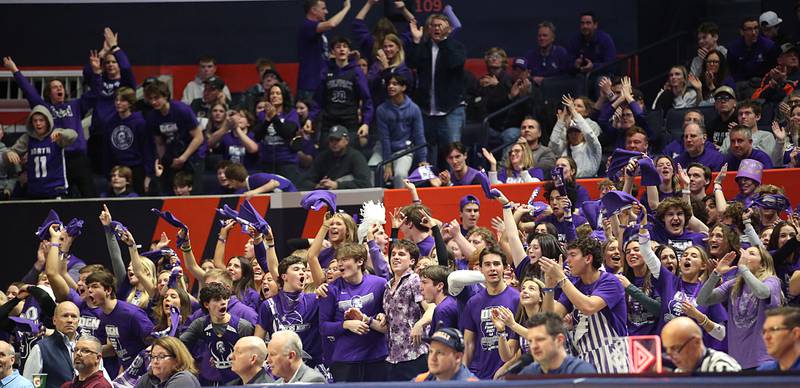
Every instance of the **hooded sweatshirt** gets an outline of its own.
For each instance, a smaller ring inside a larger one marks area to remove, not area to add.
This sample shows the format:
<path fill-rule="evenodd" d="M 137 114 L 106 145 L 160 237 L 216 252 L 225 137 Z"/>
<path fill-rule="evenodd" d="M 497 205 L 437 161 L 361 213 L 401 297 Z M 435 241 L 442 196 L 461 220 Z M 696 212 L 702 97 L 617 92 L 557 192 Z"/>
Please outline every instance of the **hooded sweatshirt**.
<path fill-rule="evenodd" d="M 40 198 L 53 198 L 66 194 L 68 186 L 64 157 L 64 148 L 75 142 L 78 133 L 72 129 L 54 128 L 54 120 L 47 107 L 43 105 L 35 105 L 26 121 L 27 133 L 22 135 L 10 149 L 15 152 L 21 157 L 27 153 L 28 157 L 26 167 L 28 182 L 27 192 L 29 197 Z M 40 136 L 36 134 L 32 122 L 32 118 L 37 113 L 46 117 L 48 128 L 45 133 Z M 51 133 L 58 133 L 62 136 L 54 142 L 51 138 Z"/>
<path fill-rule="evenodd" d="M 407 148 L 411 145 L 425 144 L 424 129 L 421 110 L 410 98 L 406 97 L 399 106 L 388 100 L 379 106 L 376 113 L 378 133 L 382 143 L 383 160 L 388 160 L 394 152 L 400 151 Z M 415 152 L 415 159 L 419 162 L 426 161 L 427 157 L 427 149 L 424 147 Z"/>
<path fill-rule="evenodd" d="M 323 115 L 329 120 L 334 120 L 338 122 L 357 121 L 359 105 L 361 102 L 362 116 L 361 124 L 368 124 L 372 121 L 373 107 L 367 80 L 365 75 L 355 60 L 351 60 L 343 67 L 338 67 L 334 60 L 330 65 L 317 96 L 317 101 L 323 108 Z"/>

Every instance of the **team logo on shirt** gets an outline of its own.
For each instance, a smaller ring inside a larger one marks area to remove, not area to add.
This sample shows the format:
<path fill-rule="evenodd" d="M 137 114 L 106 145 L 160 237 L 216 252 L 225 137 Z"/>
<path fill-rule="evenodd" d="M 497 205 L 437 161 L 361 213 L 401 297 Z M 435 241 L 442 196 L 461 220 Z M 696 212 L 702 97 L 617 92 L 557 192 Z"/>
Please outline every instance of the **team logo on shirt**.
<path fill-rule="evenodd" d="M 132 146 L 134 138 L 133 132 L 130 127 L 124 125 L 120 125 L 113 129 L 111 136 L 111 141 L 113 146 L 117 149 L 123 151 L 128 149 Z"/>
<path fill-rule="evenodd" d="M 348 300 L 342 300 L 338 302 L 338 307 L 341 311 L 345 311 L 350 308 L 360 309 L 370 304 L 374 299 L 374 295 L 371 293 L 366 295 L 360 296 L 354 296 Z"/>
<path fill-rule="evenodd" d="M 215 346 L 210 346 L 211 350 L 211 363 L 215 368 L 220 369 L 231 369 L 231 361 L 230 359 L 232 348 L 226 341 L 220 340 L 213 345 Z"/>
<path fill-rule="evenodd" d="M 73 117 L 73 113 L 70 105 L 68 105 L 63 108 L 56 108 L 55 106 L 51 106 L 50 110 L 54 118 L 58 119 L 68 117 Z"/>
<path fill-rule="evenodd" d="M 159 126 L 160 133 L 165 136 L 167 143 L 172 143 L 176 139 L 179 128 L 178 129 L 177 123 L 171 122 L 163 123 Z"/>

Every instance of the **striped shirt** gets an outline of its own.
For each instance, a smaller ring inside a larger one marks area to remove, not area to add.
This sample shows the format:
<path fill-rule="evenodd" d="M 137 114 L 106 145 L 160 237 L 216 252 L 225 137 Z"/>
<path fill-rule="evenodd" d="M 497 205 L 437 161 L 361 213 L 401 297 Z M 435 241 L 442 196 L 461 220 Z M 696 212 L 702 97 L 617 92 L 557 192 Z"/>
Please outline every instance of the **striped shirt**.
<path fill-rule="evenodd" d="M 736 372 L 741 370 L 741 368 L 737 361 L 727 354 L 723 352 L 707 348 L 703 356 L 694 372 Z M 674 372 L 689 372 L 677 368 Z"/>

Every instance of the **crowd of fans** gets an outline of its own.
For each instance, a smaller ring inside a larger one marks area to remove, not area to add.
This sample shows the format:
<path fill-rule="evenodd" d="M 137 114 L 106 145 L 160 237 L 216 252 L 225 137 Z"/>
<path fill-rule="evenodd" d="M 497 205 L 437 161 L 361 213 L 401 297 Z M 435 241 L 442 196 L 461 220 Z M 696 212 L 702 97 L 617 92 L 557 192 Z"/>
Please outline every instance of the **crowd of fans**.
<path fill-rule="evenodd" d="M 800 74 L 798 46 L 780 30 L 782 21 L 773 11 L 742 20 L 739 36 L 723 47 L 717 25 L 708 21 L 697 27 L 697 55 L 671 68 L 665 86 L 648 102 L 627 77 L 614 74 L 617 49 L 592 12 L 580 14 L 579 31 L 557 45 L 555 26 L 546 20 L 538 24 L 536 48 L 512 59 L 501 47 L 490 47 L 485 54 L 486 73 L 478 77 L 465 69 L 466 47 L 457 38 L 462 25 L 450 6 L 420 22 L 400 2 L 394 19 L 382 18 L 372 28 L 364 21 L 377 1 L 368 0 L 352 20 L 351 37 L 325 37 L 351 12 L 349 0 L 329 19 L 325 1 L 308 1 L 297 38 L 299 66 L 297 88 L 293 94 L 270 60 L 260 58 L 255 65 L 261 81 L 241 93 L 232 93 L 217 74 L 214 57 L 200 57 L 197 77 L 184 87 L 181 101 L 174 100 L 168 85 L 154 77 L 138 85 L 116 33 L 106 28 L 102 49 L 91 52 L 84 73 L 85 92 L 76 100 L 67 95 L 63 80 L 51 79 L 41 97 L 10 56 L 3 59 L 33 110 L 26 122 L 27 133 L 0 147 L 0 182 L 3 198 L 28 198 L 255 193 L 292 190 L 365 188 L 381 182 L 388 187 L 403 188 L 402 180 L 414 173 L 436 174 L 430 185 L 469 184 L 472 180 L 459 179 L 457 153 L 462 153 L 469 167 L 494 176 L 492 182 L 527 182 L 550 179 L 556 156 L 567 156 L 575 160 L 577 178 L 607 176 L 607 160 L 616 147 L 667 157 L 682 163 L 701 162 L 717 172 L 726 161 L 732 171 L 741 159 L 754 158 L 766 168 L 796 167 L 800 126 L 800 91 L 795 91 Z M 547 104 L 544 97 L 548 79 L 577 78 L 589 75 L 592 88 Z M 511 103 L 516 106 L 490 118 L 488 141 L 469 138 L 465 147 L 457 146 L 468 127 Z M 700 130 L 676 127 L 663 132 L 664 114 L 694 108 L 686 113 L 686 124 L 693 120 Z M 232 187 L 226 168 L 241 164 L 247 171 L 242 187 Z M 250 183 L 246 176 L 258 174 L 261 185 Z M 87 132 L 80 121 L 92 115 Z M 97 176 L 106 178 L 107 185 L 96 184 Z"/>
<path fill-rule="evenodd" d="M 224 83 L 205 61 L 184 95 L 192 104 L 173 100 L 165 83 L 153 79 L 144 86 L 145 105 L 136 99 L 128 62 L 111 30 L 106 30 L 103 50 L 91 53 L 85 77 L 94 86 L 78 100 L 67 100 L 61 82 L 53 81 L 47 99 L 37 96 L 9 57 L 5 59 L 32 104 L 28 133 L 4 154 L 4 161 L 26 168 L 28 198 L 53 198 L 90 183 L 66 178 L 92 169 L 92 137 L 84 139 L 78 122 L 89 108 L 103 142 L 95 144 L 110 172 L 110 196 L 162 193 L 170 181 L 177 195 L 200 191 L 193 175 L 202 171 L 216 148 L 223 157 L 217 170 L 221 189 L 251 195 L 318 187 L 302 197 L 302 208 L 329 211 L 313 240 L 279 235 L 249 203 L 217 210 L 223 219 L 212 258 L 195 257 L 189 226 L 168 212 L 153 211 L 176 230 L 142 250 L 130 230 L 104 206 L 99 216 L 108 248 L 108 259 L 87 265 L 71 247 L 88 230 L 80 218 L 65 222 L 52 210 L 35 233 L 41 240 L 32 269 L 0 295 L 0 377 L 4 386 L 29 387 L 31 380 L 47 387 L 186 387 L 305 382 L 415 381 L 500 379 L 510 375 L 630 373 L 629 335 L 660 335 L 667 372 L 800 371 L 800 218 L 781 187 L 762 182 L 764 169 L 797 164 L 800 96 L 793 91 L 797 77 L 797 52 L 791 45 L 774 52 L 776 15 L 762 14 L 763 37 L 749 18 L 742 24 L 742 42 L 729 46 L 727 62 L 712 24 L 698 28 L 698 60 L 692 59 L 691 72 L 677 65 L 653 106 L 692 107 L 712 99 L 717 116 L 709 120 L 698 110 L 685 110 L 682 141 L 666 142 L 661 153 L 648 144 L 656 138 L 641 121 L 647 106 L 626 77 L 599 77 L 599 98 L 564 96 L 546 147 L 540 120 L 524 112 L 493 127 L 504 158 L 482 149 L 488 172 L 469 165 L 470 149 L 458 141 L 468 110 L 464 47 L 450 36 L 461 24 L 452 12 L 430 16 L 424 32 L 408 12 L 409 33 L 371 35 L 362 21 L 374 2 L 367 2 L 353 22 L 359 45 L 340 37 L 329 41 L 333 59 L 327 62 L 323 32 L 338 25 L 349 11 L 349 4 L 327 21 L 325 1 L 308 1 L 301 34 L 299 100 L 293 102 L 279 74 L 269 67 L 262 72 L 263 83 L 248 90 L 244 105 L 229 110 Z M 515 59 L 509 76 L 503 49 L 492 49 L 487 56 L 488 74 L 476 81 L 488 107 L 494 97 L 511 100 L 532 93 L 546 77 L 569 72 L 589 72 L 614 58 L 613 42 L 589 12 L 581 16 L 581 32 L 566 50 L 553 45 L 554 26 L 543 22 L 539 29 L 539 50 Z M 369 186 L 368 159 L 386 157 L 424 140 L 429 146 L 394 161 L 382 178 L 409 191 L 413 202 L 388 214 L 381 203 L 365 202 L 357 218 L 337 210 L 334 189 Z M 481 199 L 470 194 L 459 200 L 459 219 L 443 221 L 419 200 L 417 186 L 480 184 L 486 200 L 502 204 L 502 216 L 491 220 L 492 230 L 479 226 Z M 525 202 L 513 203 L 491 183 L 549 180 Z M 752 97 L 773 96 L 779 119 L 760 130 L 763 103 L 741 96 L 751 80 L 763 76 Z M 240 230 L 250 236 L 240 255 L 225 257 L 229 234 Z M 576 178 L 594 176 L 602 164 L 601 198 L 592 198 Z M 730 200 L 721 189 L 731 169 L 739 192 Z M 378 127 L 380 143 L 371 148 L 372 124 Z M 275 244 L 284 244 L 291 255 L 279 259 Z M 353 47 L 366 54 L 363 66 L 351 54 Z M 732 83 L 719 73 L 725 63 L 731 69 Z M 767 63 L 773 52 L 781 65 Z M 766 51 L 747 60 L 759 46 Z"/>

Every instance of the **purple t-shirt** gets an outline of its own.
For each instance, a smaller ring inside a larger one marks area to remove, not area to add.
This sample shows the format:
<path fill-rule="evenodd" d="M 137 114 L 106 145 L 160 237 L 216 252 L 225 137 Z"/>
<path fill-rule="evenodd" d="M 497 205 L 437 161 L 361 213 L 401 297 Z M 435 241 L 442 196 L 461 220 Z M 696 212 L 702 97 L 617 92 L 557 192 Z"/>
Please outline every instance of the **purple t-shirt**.
<path fill-rule="evenodd" d="M 228 305 L 228 311 L 231 315 L 245 320 L 256 326 L 258 320 L 258 315 L 255 310 L 238 300 L 236 296 L 232 295 L 229 300 Z M 203 312 L 199 305 L 197 307 L 187 320 L 191 322 L 202 317 L 207 314 Z"/>
<path fill-rule="evenodd" d="M 320 333 L 324 336 L 333 341 L 331 359 L 325 362 L 346 362 L 350 363 L 378 361 L 384 359 L 388 353 L 386 341 L 384 334 L 371 329 L 365 335 L 358 335 L 343 328 L 344 312 L 351 308 L 359 309 L 363 314 L 373 318 L 378 314 L 383 312 L 382 303 L 387 281 L 383 278 L 368 274 L 364 274 L 361 284 L 349 284 L 341 277 L 328 285 L 328 297 L 320 300 L 319 305 Z"/>
<path fill-rule="evenodd" d="M 626 293 L 626 298 L 628 314 L 628 327 L 629 335 L 652 335 L 657 333 L 658 316 L 649 312 L 642 304 Z M 658 297 L 657 293 L 654 288 L 651 277 L 650 288 L 644 293 L 649 297 L 654 299 Z M 633 283 L 637 287 L 645 291 L 643 288 L 645 278 L 641 277 L 635 277 Z"/>
<path fill-rule="evenodd" d="M 144 340 L 152 331 L 154 326 L 142 309 L 126 302 L 118 300 L 115 307 L 109 315 L 100 310 L 99 313 L 100 325 L 108 341 L 114 348 L 118 358 L 126 370 L 140 351 L 147 346 Z"/>
<path fill-rule="evenodd" d="M 248 176 L 246 182 L 248 189 L 252 190 L 262 186 L 272 180 L 278 181 L 280 185 L 277 189 L 283 192 L 296 192 L 297 190 L 293 183 L 285 177 L 279 175 L 266 173 L 256 173 Z"/>
<path fill-rule="evenodd" d="M 243 164 L 249 171 L 256 167 L 259 157 L 259 153 L 247 153 L 246 149 L 241 139 L 232 132 L 227 132 L 221 137 L 219 147 L 223 154 L 223 158 L 230 161 Z M 246 134 L 252 141 L 254 138 L 254 133 L 250 131 Z"/>
<path fill-rule="evenodd" d="M 326 71 L 327 65 L 327 40 L 323 33 L 317 33 L 317 27 L 320 22 L 304 18 L 300 27 L 298 34 L 297 49 L 299 66 L 297 86 L 297 90 L 314 92 L 313 91 L 317 90 L 322 80 L 322 74 Z"/>
<path fill-rule="evenodd" d="M 519 303 L 519 291 L 507 285 L 504 291 L 496 295 L 489 295 L 486 289 L 483 289 L 470 298 L 466 305 L 460 318 L 459 325 L 462 330 L 469 330 L 473 332 L 475 337 L 475 344 L 473 356 L 469 369 L 480 379 L 492 380 L 495 372 L 504 364 L 499 355 L 498 346 L 499 340 L 497 331 L 491 319 L 491 309 L 502 306 L 509 308 L 512 311 L 516 311 Z M 517 339 L 516 334 L 511 331 L 507 331 L 509 339 Z"/>
<path fill-rule="evenodd" d="M 659 277 L 652 279 L 656 292 L 661 296 L 661 316 L 658 322 L 658 327 L 657 332 L 660 332 L 664 324 L 677 317 L 686 315 L 683 312 L 682 301 L 686 300 L 691 303 L 702 313 L 708 316 L 710 320 L 724 326 L 728 319 L 728 315 L 721 304 L 709 306 L 701 306 L 697 305 L 696 298 L 701 288 L 702 283 L 688 283 L 668 270 L 665 266 L 661 266 Z M 727 342 L 718 340 L 708 334 L 704 330 L 703 335 L 704 344 L 708 347 L 717 350 L 727 352 Z"/>
<path fill-rule="evenodd" d="M 70 289 L 68 299 L 77 305 L 81 314 L 78 325 L 78 332 L 82 335 L 90 335 L 96 337 L 103 343 L 105 343 L 105 332 L 97 329 L 100 327 L 100 323 L 99 314 L 103 312 L 98 308 L 91 308 L 80 296 L 75 290 Z"/>
<path fill-rule="evenodd" d="M 177 100 L 169 100 L 169 112 L 164 116 L 160 111 L 154 110 L 150 111 L 146 116 L 146 122 L 148 130 L 155 136 L 159 136 L 164 139 L 165 147 L 165 157 L 170 159 L 179 157 L 184 152 L 191 142 L 193 138 L 191 132 L 197 128 L 199 124 L 194 113 L 189 106 L 182 102 Z M 191 157 L 204 157 L 204 148 L 201 146 Z"/>
<path fill-rule="evenodd" d="M 424 239 L 420 241 L 417 245 L 420 251 L 420 256 L 429 256 L 435 247 L 435 239 L 431 236 L 429 236 Z"/>
<path fill-rule="evenodd" d="M 651 239 L 661 244 L 669 245 L 675 252 L 678 259 L 680 260 L 684 251 L 692 246 L 698 246 L 706 248 L 706 243 L 705 241 L 706 235 L 685 230 L 680 235 L 671 235 L 661 221 L 657 220 L 648 225 L 650 231 Z"/>
<path fill-rule="evenodd" d="M 738 361 L 743 369 L 753 368 L 774 359 L 767 353 L 762 336 L 762 328 L 766 319 L 765 310 L 781 305 L 781 288 L 780 281 L 776 276 L 771 276 L 762 281 L 770 290 L 770 297 L 766 299 L 758 299 L 746 283 L 741 289 L 741 294 L 731 298 L 731 291 L 738 277 L 724 282 L 718 289 L 726 295 L 729 317 L 726 334 L 728 341 L 729 355 Z"/>
<path fill-rule="evenodd" d="M 449 295 L 447 295 L 444 300 L 435 307 L 428 335 L 432 336 L 435 331 L 441 328 L 458 328 L 459 315 L 458 304 L 455 298 Z"/>
<path fill-rule="evenodd" d="M 259 316 L 258 325 L 271 336 L 275 332 L 281 330 L 291 330 L 298 334 L 302 340 L 303 348 L 312 358 L 308 364 L 312 366 L 322 363 L 321 338 L 319 328 L 319 315 L 318 300 L 315 293 L 290 293 L 280 290 L 279 294 L 263 302 L 260 306 L 258 312 Z"/>

